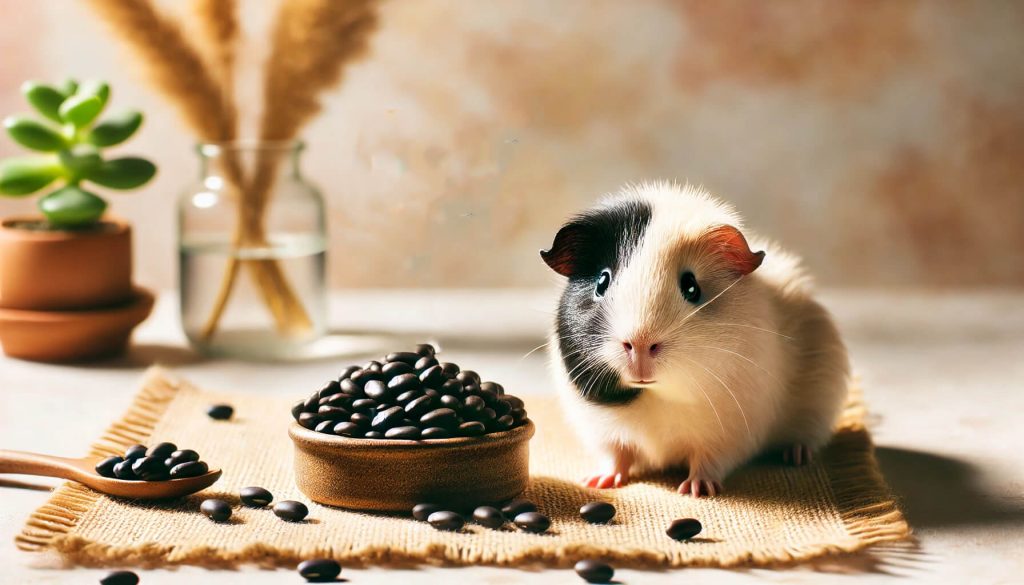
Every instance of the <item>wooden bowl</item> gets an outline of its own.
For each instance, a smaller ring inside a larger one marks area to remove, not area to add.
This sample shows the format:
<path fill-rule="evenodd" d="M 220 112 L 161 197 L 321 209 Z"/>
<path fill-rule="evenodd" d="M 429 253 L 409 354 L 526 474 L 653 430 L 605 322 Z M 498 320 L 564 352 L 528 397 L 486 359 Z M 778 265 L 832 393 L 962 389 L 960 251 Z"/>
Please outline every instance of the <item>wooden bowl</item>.
<path fill-rule="evenodd" d="M 457 510 L 471 509 L 479 505 L 499 503 L 514 498 L 527 487 L 529 476 L 529 440 L 535 433 L 534 423 L 528 419 L 525 424 L 510 430 L 481 436 L 415 441 L 408 440 L 356 439 L 315 432 L 293 423 L 289 429 L 289 435 L 294 443 L 296 484 L 305 495 L 318 503 L 361 510 L 410 512 L 414 505 L 425 502 L 451 506 Z"/>

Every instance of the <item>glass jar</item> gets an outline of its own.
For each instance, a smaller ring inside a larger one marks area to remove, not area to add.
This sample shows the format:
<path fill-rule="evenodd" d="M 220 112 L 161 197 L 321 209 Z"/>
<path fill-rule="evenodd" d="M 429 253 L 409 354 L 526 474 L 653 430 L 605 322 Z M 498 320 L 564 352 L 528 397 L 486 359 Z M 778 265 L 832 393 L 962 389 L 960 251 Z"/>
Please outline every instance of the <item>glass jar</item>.
<path fill-rule="evenodd" d="M 303 356 L 307 347 L 326 333 L 325 255 L 327 242 L 323 198 L 317 189 L 302 178 L 299 163 L 303 143 L 287 142 L 219 143 L 200 144 L 196 149 L 200 157 L 200 180 L 185 191 L 178 204 L 179 280 L 181 322 L 191 344 L 203 353 L 257 359 L 284 359 Z"/>

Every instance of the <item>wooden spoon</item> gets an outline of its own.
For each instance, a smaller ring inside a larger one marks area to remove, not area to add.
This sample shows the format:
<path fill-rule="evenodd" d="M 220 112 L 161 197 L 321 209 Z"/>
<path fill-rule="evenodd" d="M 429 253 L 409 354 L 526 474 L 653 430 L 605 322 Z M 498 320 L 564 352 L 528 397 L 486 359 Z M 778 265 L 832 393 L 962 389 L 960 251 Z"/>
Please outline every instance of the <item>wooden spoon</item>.
<path fill-rule="evenodd" d="M 25 452 L 0 450 L 0 473 L 4 473 L 56 477 L 77 481 L 97 491 L 114 496 L 145 500 L 173 498 L 197 492 L 215 483 L 223 472 L 217 468 L 199 476 L 161 481 L 130 481 L 100 476 L 94 468 L 104 457 L 66 458 Z"/>

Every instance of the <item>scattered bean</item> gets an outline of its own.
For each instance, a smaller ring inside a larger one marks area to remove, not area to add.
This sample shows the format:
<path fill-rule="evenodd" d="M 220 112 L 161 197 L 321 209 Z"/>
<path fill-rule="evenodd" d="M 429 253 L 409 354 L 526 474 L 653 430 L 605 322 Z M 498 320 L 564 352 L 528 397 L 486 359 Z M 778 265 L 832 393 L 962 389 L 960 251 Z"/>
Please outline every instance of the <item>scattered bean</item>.
<path fill-rule="evenodd" d="M 200 510 L 202 513 L 215 522 L 223 522 L 228 520 L 232 514 L 231 506 L 226 501 L 219 499 L 206 499 L 201 503 Z"/>
<path fill-rule="evenodd" d="M 435 512 L 441 511 L 441 507 L 437 505 L 429 503 L 421 503 L 413 507 L 412 514 L 415 519 L 421 521 L 427 521 L 430 515 Z"/>
<path fill-rule="evenodd" d="M 687 540 L 694 537 L 702 531 L 702 526 L 700 522 L 692 517 L 674 520 L 666 530 L 666 534 L 671 538 L 675 540 Z"/>
<path fill-rule="evenodd" d="M 266 507 L 273 499 L 271 492 L 262 487 L 250 486 L 241 489 L 239 493 L 242 503 L 250 507 Z"/>
<path fill-rule="evenodd" d="M 542 533 L 548 530 L 550 526 L 550 519 L 545 515 L 535 512 L 524 512 L 514 516 L 514 523 L 523 530 L 533 533 Z"/>
<path fill-rule="evenodd" d="M 610 583 L 614 575 L 614 570 L 609 564 L 595 560 L 586 559 L 578 561 L 574 567 L 575 572 L 582 578 L 589 583 L 602 583 L 600 584 Z"/>
<path fill-rule="evenodd" d="M 579 511 L 582 518 L 586 521 L 592 524 L 604 524 L 610 521 L 616 515 L 616 510 L 614 506 L 607 502 L 595 501 L 583 505 Z"/>
<path fill-rule="evenodd" d="M 100 579 L 100 585 L 137 585 L 139 582 L 139 577 L 135 572 L 124 570 L 112 572 Z"/>
<path fill-rule="evenodd" d="M 296 501 L 286 500 L 274 505 L 273 510 L 274 514 L 280 518 L 287 521 L 298 522 L 303 520 L 308 514 L 308 509 L 305 504 Z"/>
<path fill-rule="evenodd" d="M 298 573 L 309 582 L 328 582 L 335 581 L 342 569 L 339 563 L 332 559 L 312 559 L 301 562 L 297 567 Z"/>
<path fill-rule="evenodd" d="M 207 411 L 207 415 L 211 418 L 217 420 L 228 420 L 233 416 L 234 410 L 232 406 L 227 404 L 218 404 L 216 405 L 212 405 Z"/>
<path fill-rule="evenodd" d="M 464 526 L 465 522 L 464 518 L 458 513 L 450 511 L 437 511 L 430 514 L 427 520 L 435 529 L 443 531 L 458 531 Z"/>
<path fill-rule="evenodd" d="M 473 513 L 473 519 L 476 523 L 489 528 L 496 529 L 500 528 L 505 524 L 506 520 L 501 511 L 494 507 L 488 506 L 478 506 Z"/>
<path fill-rule="evenodd" d="M 537 506 L 531 501 L 524 499 L 514 499 L 502 506 L 500 510 L 507 518 L 513 518 L 525 512 L 537 512 Z"/>

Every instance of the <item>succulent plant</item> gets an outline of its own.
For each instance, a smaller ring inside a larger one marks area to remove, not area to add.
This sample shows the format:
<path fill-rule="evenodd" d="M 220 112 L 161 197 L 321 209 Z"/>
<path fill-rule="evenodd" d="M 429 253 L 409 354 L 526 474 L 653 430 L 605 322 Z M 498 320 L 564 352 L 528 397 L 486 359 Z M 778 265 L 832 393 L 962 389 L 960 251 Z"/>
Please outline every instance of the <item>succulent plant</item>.
<path fill-rule="evenodd" d="M 137 157 L 103 158 L 102 149 L 120 144 L 132 136 L 143 122 L 142 113 L 133 110 L 110 116 L 102 121 L 96 121 L 109 100 L 110 88 L 106 82 L 91 80 L 80 84 L 70 80 L 57 87 L 29 81 L 23 84 L 21 90 L 25 98 L 42 117 L 10 116 L 3 121 L 4 128 L 15 142 L 41 154 L 9 158 L 0 162 L 0 195 L 19 197 L 31 195 L 59 181 L 62 185 L 38 199 L 38 207 L 52 226 L 61 229 L 86 227 L 97 222 L 108 207 L 105 200 L 82 186 L 85 181 L 111 189 L 132 190 L 148 182 L 156 173 L 156 166 L 146 159 Z"/>

